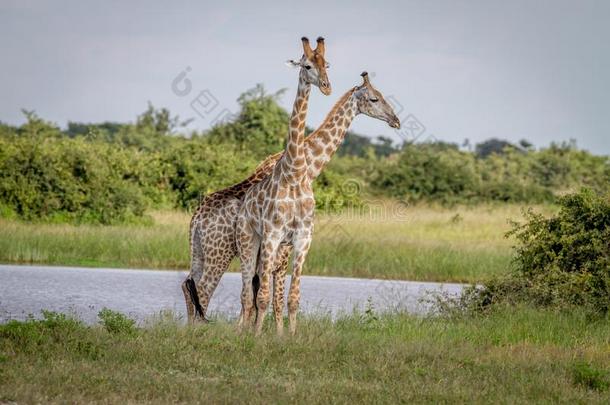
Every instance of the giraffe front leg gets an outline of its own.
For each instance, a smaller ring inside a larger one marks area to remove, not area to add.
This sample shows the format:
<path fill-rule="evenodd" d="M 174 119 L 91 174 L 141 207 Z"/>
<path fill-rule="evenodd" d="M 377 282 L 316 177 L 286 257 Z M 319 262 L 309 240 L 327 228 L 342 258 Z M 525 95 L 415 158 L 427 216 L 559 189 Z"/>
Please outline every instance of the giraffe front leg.
<path fill-rule="evenodd" d="M 311 242 L 311 232 L 308 230 L 300 233 L 294 241 L 294 255 L 292 269 L 292 276 L 288 299 L 289 327 L 289 331 L 293 336 L 296 332 L 296 317 L 298 310 L 300 298 L 300 279 L 302 270 Z"/>
<path fill-rule="evenodd" d="M 283 312 L 284 302 L 284 295 L 285 279 L 287 271 L 288 260 L 291 250 L 291 246 L 281 246 L 277 262 L 273 274 L 273 307 L 277 333 L 279 336 L 283 336 L 284 326 Z"/>
<path fill-rule="evenodd" d="M 260 286 L 256 297 L 257 303 L 257 313 L 255 327 L 255 335 L 261 335 L 264 320 L 270 299 L 270 277 L 274 269 L 275 260 L 279 246 L 279 242 L 275 240 L 264 240 L 262 245 L 259 259 L 260 265 L 258 274 L 260 279 Z"/>

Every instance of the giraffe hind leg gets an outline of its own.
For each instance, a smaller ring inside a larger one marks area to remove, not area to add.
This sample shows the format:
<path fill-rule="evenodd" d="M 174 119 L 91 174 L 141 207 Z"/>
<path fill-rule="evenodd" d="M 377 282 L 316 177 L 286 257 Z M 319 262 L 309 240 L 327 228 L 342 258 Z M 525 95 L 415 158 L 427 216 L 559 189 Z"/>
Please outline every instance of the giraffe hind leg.
<path fill-rule="evenodd" d="M 195 283 L 192 278 L 188 277 L 185 282 L 188 293 L 189 293 L 190 299 L 194 307 L 197 314 L 203 322 L 208 322 L 206 318 L 204 313 L 198 297 L 197 290 Z"/>
<path fill-rule="evenodd" d="M 187 318 L 188 323 L 193 323 L 195 319 L 195 308 L 192 301 L 187 285 L 187 281 L 188 281 L 190 277 L 187 277 L 181 285 L 184 296 L 186 306 Z"/>

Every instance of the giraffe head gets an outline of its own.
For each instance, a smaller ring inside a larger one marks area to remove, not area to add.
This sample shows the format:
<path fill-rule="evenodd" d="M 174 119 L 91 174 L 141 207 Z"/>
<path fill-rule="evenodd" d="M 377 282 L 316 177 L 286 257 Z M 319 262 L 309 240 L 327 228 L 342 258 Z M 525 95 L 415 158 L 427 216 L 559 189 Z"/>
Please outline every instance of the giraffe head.
<path fill-rule="evenodd" d="M 317 47 L 314 49 L 311 48 L 308 38 L 301 37 L 304 53 L 302 57 L 299 61 L 290 60 L 286 63 L 290 66 L 301 67 L 300 74 L 307 83 L 317 86 L 324 95 L 331 95 L 331 86 L 326 71 L 329 66 L 324 57 L 325 53 L 325 49 L 324 38 L 320 37 L 317 38 Z"/>
<path fill-rule="evenodd" d="M 363 84 L 354 89 L 354 94 L 357 100 L 358 113 L 362 113 L 371 117 L 379 119 L 388 123 L 390 127 L 398 129 L 400 126 L 400 120 L 396 115 L 391 105 L 386 101 L 381 93 L 371 85 L 367 72 L 363 72 L 361 75 L 363 78 Z"/>

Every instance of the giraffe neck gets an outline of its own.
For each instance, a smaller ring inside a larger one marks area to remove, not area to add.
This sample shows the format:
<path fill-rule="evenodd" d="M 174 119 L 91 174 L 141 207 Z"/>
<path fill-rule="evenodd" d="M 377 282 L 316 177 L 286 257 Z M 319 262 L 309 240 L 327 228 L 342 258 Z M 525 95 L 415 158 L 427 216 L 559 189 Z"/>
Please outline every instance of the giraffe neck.
<path fill-rule="evenodd" d="M 322 125 L 307 138 L 305 144 L 305 149 L 307 168 L 307 174 L 309 181 L 313 181 L 321 172 L 332 157 L 345 138 L 346 133 L 356 115 L 358 114 L 357 101 L 354 95 L 355 89 L 352 89 L 344 94 L 334 106 L 326 117 Z"/>
<path fill-rule="evenodd" d="M 305 129 L 305 123 L 311 86 L 305 79 L 304 73 L 299 76 L 299 83 L 291 117 L 289 127 L 289 134 L 284 155 L 277 166 L 279 170 L 279 175 L 290 184 L 297 184 L 304 177 L 307 172 L 304 147 Z"/>

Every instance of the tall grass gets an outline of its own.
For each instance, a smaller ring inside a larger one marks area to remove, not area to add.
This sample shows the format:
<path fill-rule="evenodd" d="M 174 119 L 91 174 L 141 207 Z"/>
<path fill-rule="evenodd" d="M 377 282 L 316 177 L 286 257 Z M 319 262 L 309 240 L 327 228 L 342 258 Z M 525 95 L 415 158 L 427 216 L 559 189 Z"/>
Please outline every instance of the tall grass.
<path fill-rule="evenodd" d="M 338 215 L 318 215 L 313 243 L 306 264 L 306 274 L 402 279 L 432 281 L 475 282 L 505 271 L 511 260 L 511 241 L 504 238 L 504 233 L 509 229 L 508 219 L 521 219 L 520 207 L 515 205 L 497 205 L 453 208 L 415 207 L 397 210 L 390 203 L 370 212 L 349 212 Z M 189 214 L 176 211 L 151 213 L 155 225 L 96 226 L 92 225 L 38 224 L 0 219 L 0 262 L 143 268 L 188 269 L 188 230 Z"/>
<path fill-rule="evenodd" d="M 499 308 L 485 316 L 458 318 L 417 318 L 404 315 L 374 315 L 350 316 L 334 322 L 323 318 L 303 318 L 296 337 L 277 338 L 271 329 L 258 338 L 235 332 L 234 325 L 223 322 L 197 327 L 185 327 L 170 318 L 161 319 L 145 329 L 108 328 L 109 314 L 105 314 L 103 327 L 88 327 L 49 313 L 46 321 L 15 322 L 0 326 L 0 400 L 22 403 L 94 402 L 115 403 L 148 402 L 163 403 L 189 402 L 258 403 L 349 403 L 449 402 L 522 403 L 527 402 L 606 403 L 610 397 L 607 386 L 610 376 L 610 320 L 606 319 L 591 323 L 584 313 L 543 311 L 515 307 Z M 121 317 L 112 316 L 114 324 Z"/>

